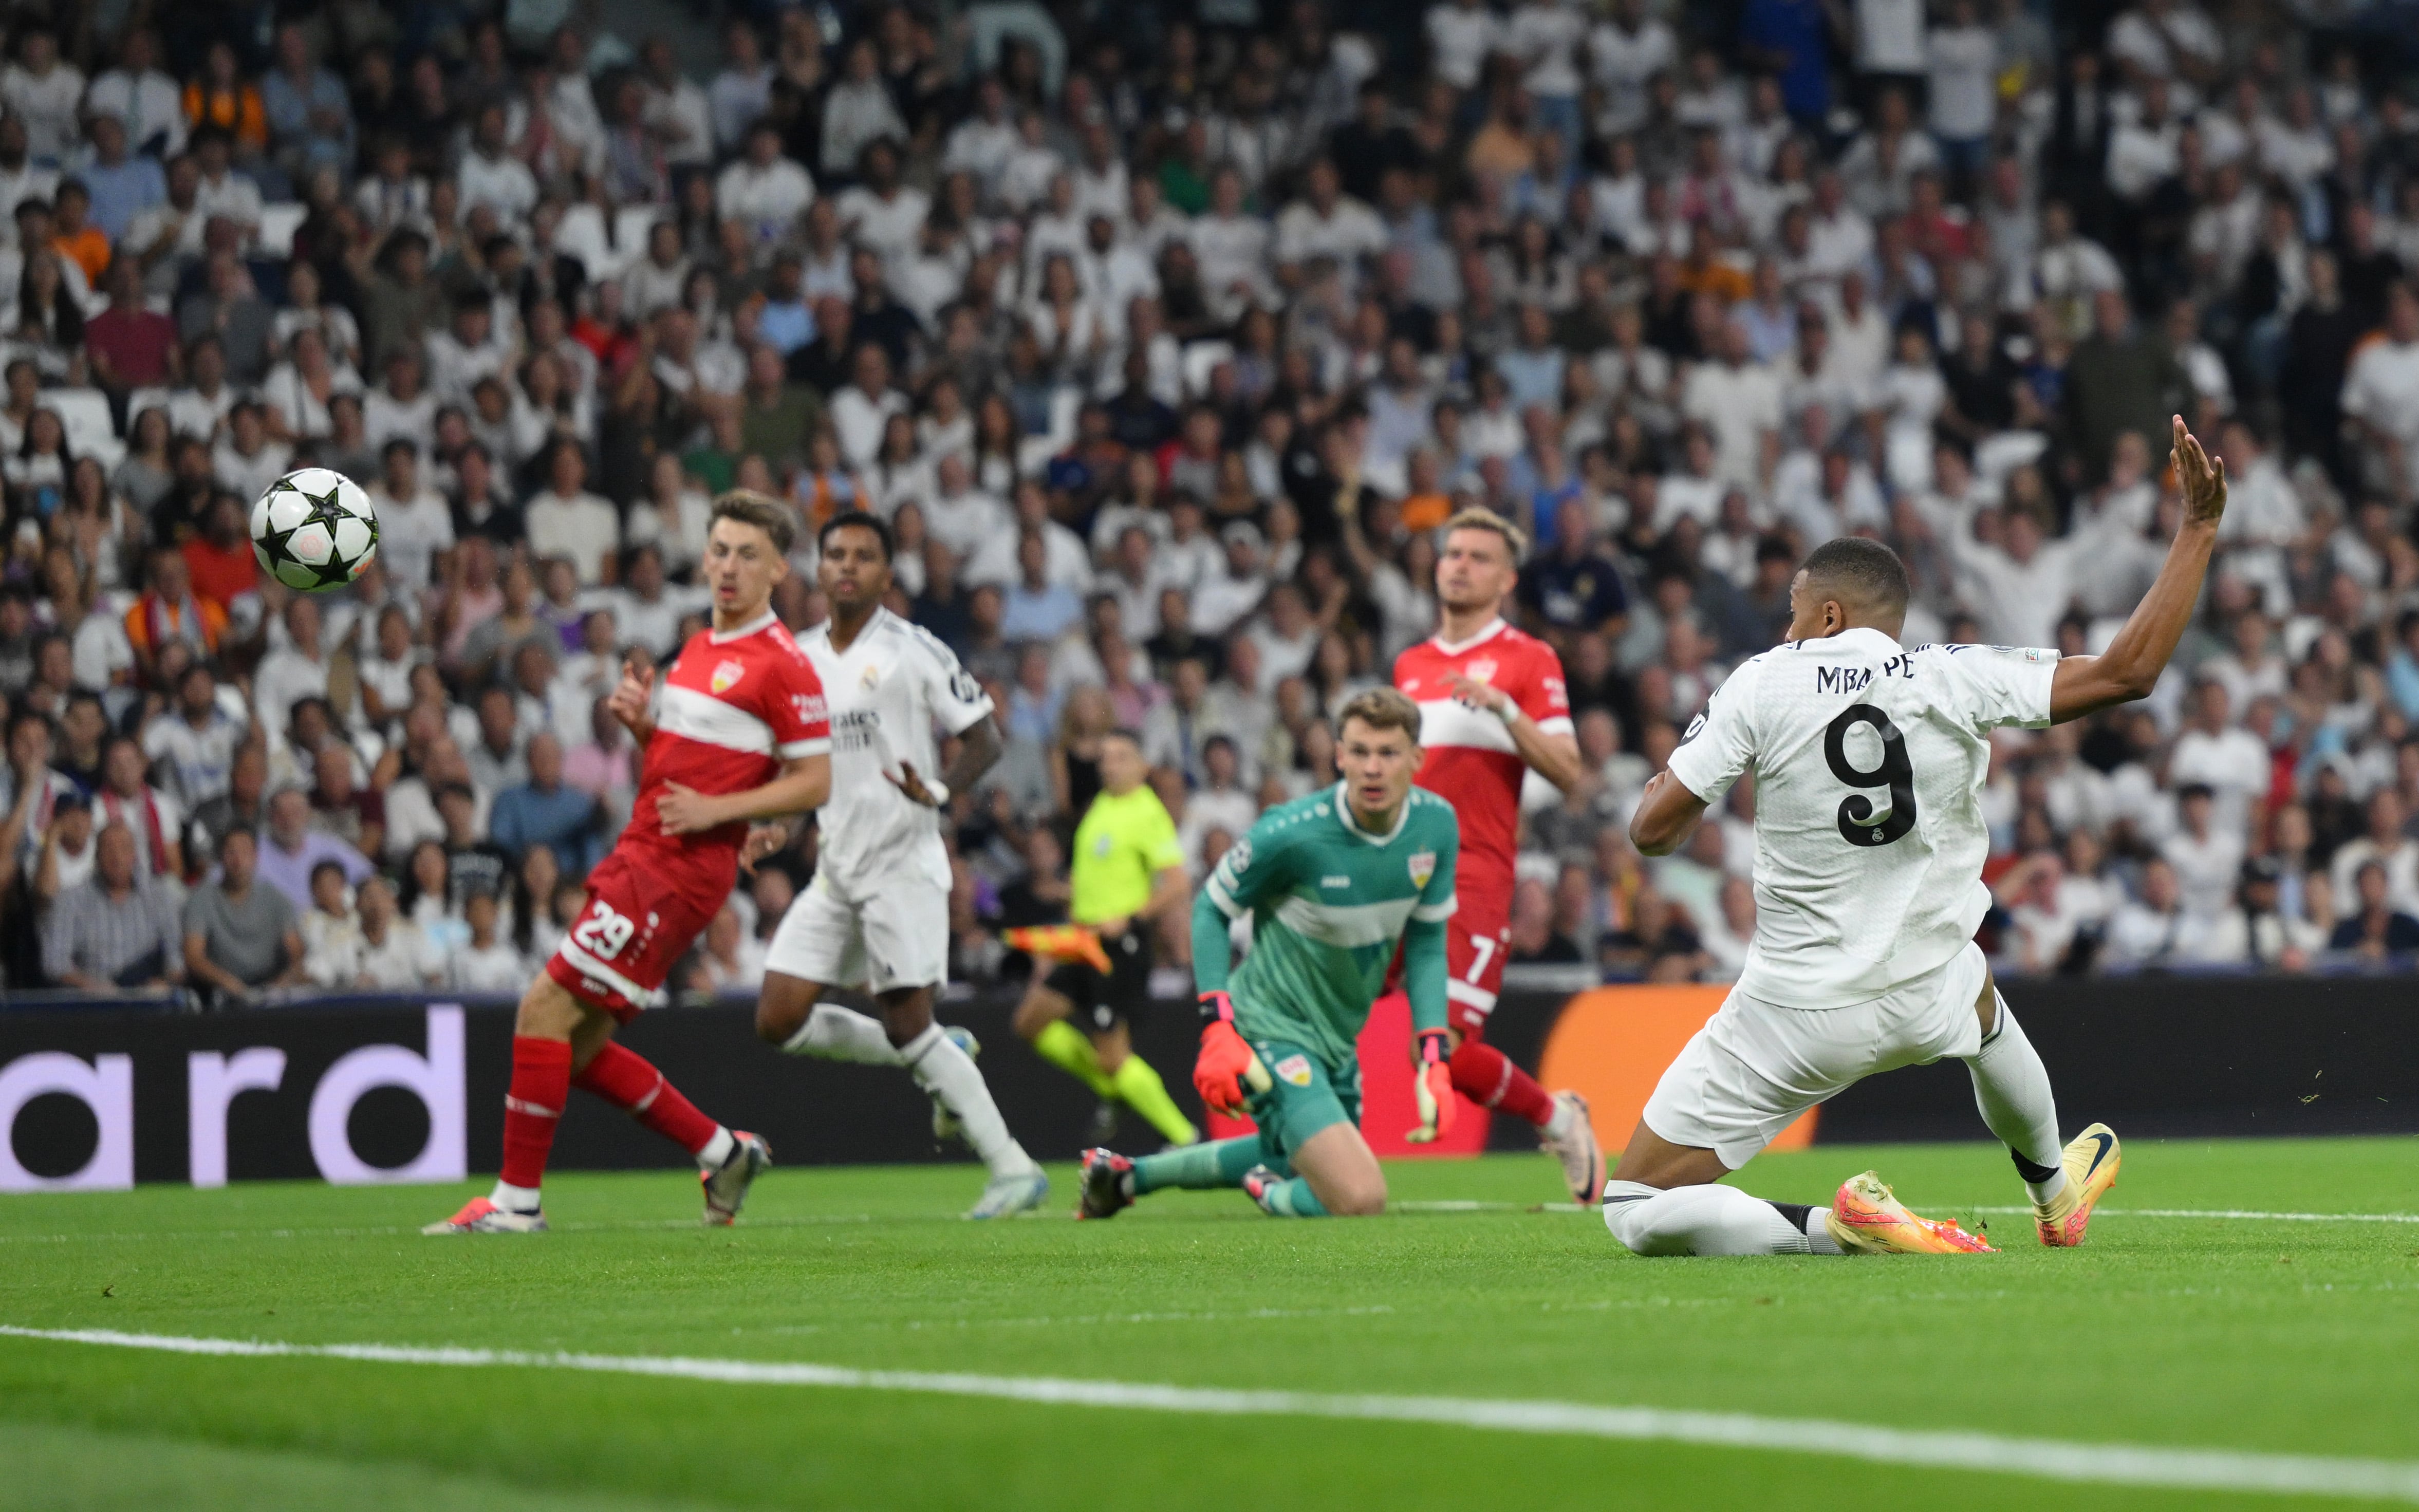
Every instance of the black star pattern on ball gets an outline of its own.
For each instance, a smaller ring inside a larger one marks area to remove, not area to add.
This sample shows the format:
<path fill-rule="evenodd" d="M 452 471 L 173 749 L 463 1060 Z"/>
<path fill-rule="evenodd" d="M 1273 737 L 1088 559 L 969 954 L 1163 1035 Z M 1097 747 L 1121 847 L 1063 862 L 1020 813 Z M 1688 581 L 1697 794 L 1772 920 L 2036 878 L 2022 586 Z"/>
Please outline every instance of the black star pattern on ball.
<path fill-rule="evenodd" d="M 339 522 L 353 517 L 338 505 L 339 490 L 331 486 L 324 494 L 315 495 L 299 488 L 294 489 L 312 505 L 311 511 L 298 526 L 315 521 L 327 523 L 332 541 L 334 529 Z"/>
<path fill-rule="evenodd" d="M 312 576 L 311 591 L 339 587 L 353 580 L 353 564 L 336 554 L 336 526 L 354 516 L 336 502 L 336 488 L 330 488 L 324 495 L 285 484 L 310 503 L 310 513 L 295 521 L 291 530 L 273 530 L 261 539 L 261 549 L 268 551 L 272 569 L 282 562 L 292 562 Z M 327 526 L 327 562 L 303 562 L 293 550 L 293 533 L 315 521 Z"/>
<path fill-rule="evenodd" d="M 270 532 L 260 539 L 259 546 L 273 572 L 279 565 L 289 563 L 300 564 L 290 548 L 290 538 L 298 528 Z"/>

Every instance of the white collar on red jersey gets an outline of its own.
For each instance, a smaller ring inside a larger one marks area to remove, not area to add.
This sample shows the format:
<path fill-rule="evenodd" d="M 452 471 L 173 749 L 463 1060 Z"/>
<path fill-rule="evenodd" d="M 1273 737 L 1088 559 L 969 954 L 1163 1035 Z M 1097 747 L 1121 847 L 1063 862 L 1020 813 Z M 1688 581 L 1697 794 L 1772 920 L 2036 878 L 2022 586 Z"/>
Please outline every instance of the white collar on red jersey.
<path fill-rule="evenodd" d="M 1510 628 L 1499 615 L 1468 640 L 1456 643 L 1444 641 L 1441 636 L 1431 638 L 1431 643 L 1448 656 L 1457 656 L 1483 643 Z"/>
<path fill-rule="evenodd" d="M 756 634 L 776 622 L 778 617 L 769 606 L 760 617 L 734 630 L 725 631 L 716 630 L 710 632 L 711 644 L 724 644 Z"/>

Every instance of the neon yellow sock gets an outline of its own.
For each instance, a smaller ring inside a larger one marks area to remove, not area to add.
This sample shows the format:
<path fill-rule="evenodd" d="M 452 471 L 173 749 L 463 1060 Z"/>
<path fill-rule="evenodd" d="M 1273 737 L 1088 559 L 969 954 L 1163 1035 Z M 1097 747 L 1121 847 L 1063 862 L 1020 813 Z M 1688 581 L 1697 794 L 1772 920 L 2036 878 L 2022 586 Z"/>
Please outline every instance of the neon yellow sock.
<path fill-rule="evenodd" d="M 1171 1100 L 1159 1074 L 1139 1056 L 1129 1054 L 1111 1078 L 1118 1096 L 1132 1109 L 1143 1116 L 1170 1145 L 1180 1146 L 1194 1144 L 1199 1137 L 1197 1130 Z"/>
<path fill-rule="evenodd" d="M 1035 1052 L 1088 1087 L 1100 1098 L 1107 1101 L 1117 1095 L 1113 1084 L 1101 1066 L 1094 1048 L 1087 1038 L 1069 1022 L 1061 1020 L 1049 1024 L 1032 1041 Z"/>

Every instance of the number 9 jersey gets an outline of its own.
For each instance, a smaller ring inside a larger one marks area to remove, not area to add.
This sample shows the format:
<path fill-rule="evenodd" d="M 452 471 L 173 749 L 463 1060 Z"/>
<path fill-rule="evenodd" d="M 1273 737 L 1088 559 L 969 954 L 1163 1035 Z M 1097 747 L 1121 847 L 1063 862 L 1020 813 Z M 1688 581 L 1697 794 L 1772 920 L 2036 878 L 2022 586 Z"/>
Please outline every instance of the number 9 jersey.
<path fill-rule="evenodd" d="M 1990 761 L 1989 732 L 2003 726 L 2047 726 L 2056 651 L 1935 644 L 1907 650 L 1883 632 L 1863 627 L 1778 647 L 1744 661 L 1712 696 L 1670 760 L 1671 774 L 1707 805 L 1718 805 L 1742 772 L 1755 770 L 1757 930 L 1738 986 L 1748 996 L 1801 1009 L 1841 1008 L 1872 1000 L 1952 959 L 1969 941 L 1991 903 L 1980 875 L 1990 844 L 1980 801 Z"/>

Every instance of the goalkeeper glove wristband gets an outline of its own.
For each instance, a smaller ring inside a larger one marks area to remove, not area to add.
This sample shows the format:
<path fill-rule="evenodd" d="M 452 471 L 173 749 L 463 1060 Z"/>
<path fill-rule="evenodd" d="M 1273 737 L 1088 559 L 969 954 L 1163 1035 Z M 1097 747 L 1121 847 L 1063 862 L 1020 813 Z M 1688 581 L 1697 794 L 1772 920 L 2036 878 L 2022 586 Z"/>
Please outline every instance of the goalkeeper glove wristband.
<path fill-rule="evenodd" d="M 1418 1032 L 1416 1038 L 1413 1091 L 1420 1124 L 1404 1137 L 1410 1143 L 1431 1143 L 1453 1129 L 1456 1115 L 1456 1100 L 1450 1078 L 1446 1032 L 1441 1028 Z"/>

